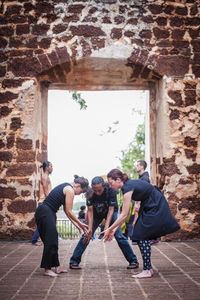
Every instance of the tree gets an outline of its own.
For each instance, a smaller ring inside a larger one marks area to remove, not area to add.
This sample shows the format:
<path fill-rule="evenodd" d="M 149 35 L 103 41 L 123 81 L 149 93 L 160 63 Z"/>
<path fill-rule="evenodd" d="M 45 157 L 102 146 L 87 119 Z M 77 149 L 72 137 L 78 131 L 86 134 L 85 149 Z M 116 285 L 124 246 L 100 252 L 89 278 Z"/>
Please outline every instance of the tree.
<path fill-rule="evenodd" d="M 121 151 L 122 153 L 122 158 L 119 158 L 121 163 L 121 165 L 118 169 L 127 174 L 130 178 L 137 179 L 138 175 L 135 169 L 135 163 L 140 159 L 145 159 L 145 123 L 138 125 L 136 133 L 134 139 L 129 144 L 127 149 Z M 117 195 L 117 199 L 119 207 L 121 207 L 123 202 L 123 198 L 121 190 L 120 190 Z"/>
<path fill-rule="evenodd" d="M 131 178 L 135 179 L 139 177 L 135 169 L 135 163 L 140 159 L 145 159 L 145 123 L 138 125 L 136 133 L 134 139 L 129 144 L 127 149 L 121 151 L 122 155 L 122 158 L 119 158 L 122 166 L 119 168 Z"/>

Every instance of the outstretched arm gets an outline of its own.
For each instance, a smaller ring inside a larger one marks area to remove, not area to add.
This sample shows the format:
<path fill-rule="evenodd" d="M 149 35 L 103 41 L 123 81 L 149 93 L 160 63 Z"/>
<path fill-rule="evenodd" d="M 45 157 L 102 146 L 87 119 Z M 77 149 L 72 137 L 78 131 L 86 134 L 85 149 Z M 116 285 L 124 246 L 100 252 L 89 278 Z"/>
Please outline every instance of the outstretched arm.
<path fill-rule="evenodd" d="M 125 194 L 124 193 L 123 201 L 122 212 L 120 216 L 118 218 L 108 229 L 104 231 L 104 235 L 103 240 L 105 241 L 110 240 L 109 236 L 111 235 L 111 237 L 113 236 L 113 232 L 112 231 L 116 228 L 117 228 L 122 224 L 123 224 L 127 217 L 129 212 L 131 199 L 133 191 L 130 191 Z"/>
<path fill-rule="evenodd" d="M 88 231 L 86 229 L 87 226 L 80 221 L 72 211 L 73 205 L 74 196 L 74 192 L 72 188 L 70 186 L 66 186 L 63 191 L 65 195 L 65 204 L 64 209 L 67 216 L 74 225 L 80 230 L 80 227 L 83 230 L 86 235 L 88 235 Z"/>

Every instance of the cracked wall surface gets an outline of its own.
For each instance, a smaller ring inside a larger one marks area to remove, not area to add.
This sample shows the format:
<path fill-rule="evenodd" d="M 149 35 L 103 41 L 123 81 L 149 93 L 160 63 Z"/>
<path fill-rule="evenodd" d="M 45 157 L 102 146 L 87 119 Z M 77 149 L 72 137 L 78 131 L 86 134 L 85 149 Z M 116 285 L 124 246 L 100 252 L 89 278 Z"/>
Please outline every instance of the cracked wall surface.
<path fill-rule="evenodd" d="M 1 226 L 0 239 L 25 239 L 30 238 L 34 229 L 34 213 L 39 194 L 40 163 L 47 158 L 47 88 L 59 88 L 87 90 L 138 89 L 150 89 L 150 115 L 152 182 L 158 185 L 165 194 L 174 215 L 181 226 L 181 230 L 170 238 L 185 239 L 200 238 L 200 124 L 199 120 L 200 114 L 200 2 L 192 0 L 167 1 L 155 0 L 134 0 L 130 1 L 116 0 L 95 0 L 87 1 L 53 0 L 45 1 L 31 0 L 7 1 L 0 2 L 0 128 L 0 166 L 1 170 L 0 187 L 0 220 Z"/>

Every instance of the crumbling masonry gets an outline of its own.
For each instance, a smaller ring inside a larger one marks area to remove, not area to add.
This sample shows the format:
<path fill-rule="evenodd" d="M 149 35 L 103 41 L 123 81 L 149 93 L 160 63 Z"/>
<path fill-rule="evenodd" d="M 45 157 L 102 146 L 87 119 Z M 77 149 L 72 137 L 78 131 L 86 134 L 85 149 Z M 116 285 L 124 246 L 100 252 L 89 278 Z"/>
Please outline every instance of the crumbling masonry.
<path fill-rule="evenodd" d="M 171 237 L 181 239 L 198 238 L 200 233 L 200 134 L 200 2 L 193 0 L 173 0 L 169 1 L 153 0 L 93 0 L 89 1 L 53 0 L 44 1 L 34 0 L 2 1 L 0 5 L 0 121 L 0 165 L 1 169 L 0 190 L 0 220 L 1 226 L 0 239 L 26 239 L 31 237 L 34 227 L 34 213 L 39 193 L 39 165 L 47 156 L 47 93 L 49 88 L 87 90 L 148 89 L 150 93 L 151 170 L 152 180 L 164 191 L 174 215 L 181 225 L 181 230 Z"/>

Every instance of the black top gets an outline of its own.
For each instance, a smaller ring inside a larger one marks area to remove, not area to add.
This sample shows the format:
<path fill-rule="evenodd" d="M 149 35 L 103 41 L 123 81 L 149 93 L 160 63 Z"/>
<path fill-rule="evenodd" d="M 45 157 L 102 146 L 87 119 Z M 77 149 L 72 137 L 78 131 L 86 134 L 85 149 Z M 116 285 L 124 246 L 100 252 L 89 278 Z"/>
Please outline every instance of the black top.
<path fill-rule="evenodd" d="M 108 212 L 109 206 L 114 206 L 114 211 L 118 211 L 117 197 L 117 193 L 110 187 L 109 186 L 107 182 L 105 185 L 104 192 L 103 191 L 102 195 L 96 195 L 95 192 L 91 198 L 87 200 L 87 206 L 93 206 L 93 211 L 95 216 L 106 218 Z"/>
<path fill-rule="evenodd" d="M 142 180 L 146 181 L 146 182 L 150 183 L 149 173 L 147 171 L 143 173 L 144 174 L 139 175 L 139 179 Z"/>
<path fill-rule="evenodd" d="M 136 201 L 144 201 L 151 193 L 153 189 L 153 186 L 145 181 L 140 180 L 136 180 L 128 179 L 124 184 L 122 188 L 122 193 L 124 194 L 130 191 L 134 191 L 132 195 L 132 199 Z"/>
<path fill-rule="evenodd" d="M 83 211 L 79 211 L 78 215 L 78 219 L 82 219 L 80 220 L 85 219 L 85 212 Z"/>
<path fill-rule="evenodd" d="M 61 205 L 65 206 L 65 196 L 63 192 L 64 187 L 68 186 L 72 186 L 68 183 L 64 183 L 57 186 L 53 189 L 52 190 L 45 199 L 43 203 L 48 206 L 55 212 L 57 212 L 59 209 Z"/>
<path fill-rule="evenodd" d="M 158 188 L 144 181 L 140 180 L 132 180 L 128 179 L 124 184 L 122 190 L 124 194 L 130 191 L 134 191 L 131 197 L 136 201 L 141 201 L 140 209 L 138 214 L 138 218 L 134 227 L 132 238 L 132 240 L 147 240 L 156 238 L 175 232 L 181 228 L 172 215 L 168 204 L 164 196 Z"/>

